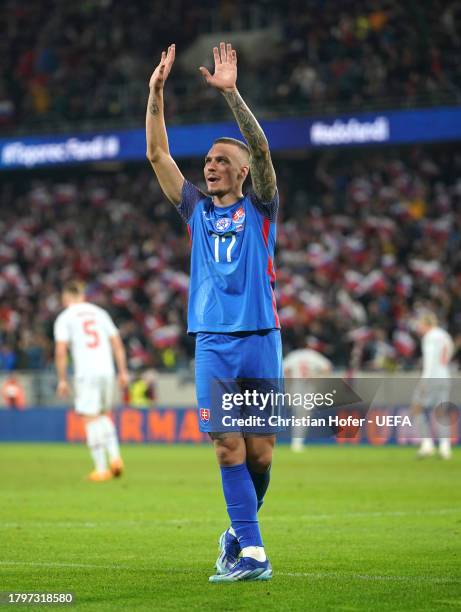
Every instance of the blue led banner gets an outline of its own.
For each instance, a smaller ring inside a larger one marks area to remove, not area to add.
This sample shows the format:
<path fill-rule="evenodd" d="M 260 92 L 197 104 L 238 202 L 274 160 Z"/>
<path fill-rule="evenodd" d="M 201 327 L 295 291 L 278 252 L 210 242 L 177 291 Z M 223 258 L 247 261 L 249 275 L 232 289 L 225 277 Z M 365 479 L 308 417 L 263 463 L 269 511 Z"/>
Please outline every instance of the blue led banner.
<path fill-rule="evenodd" d="M 263 126 L 268 137 L 272 150 L 294 150 L 327 147 L 437 142 L 461 139 L 461 107 L 448 107 L 416 110 L 402 110 L 318 118 L 299 117 L 265 121 Z M 0 169 L 23 168 L 104 161 L 131 161 L 144 159 L 146 146 L 144 129 L 109 132 L 0 139 Z M 240 133 L 234 122 L 170 127 L 168 131 L 172 155 L 178 158 L 203 156 L 208 150 L 211 142 L 219 136 L 239 137 Z"/>

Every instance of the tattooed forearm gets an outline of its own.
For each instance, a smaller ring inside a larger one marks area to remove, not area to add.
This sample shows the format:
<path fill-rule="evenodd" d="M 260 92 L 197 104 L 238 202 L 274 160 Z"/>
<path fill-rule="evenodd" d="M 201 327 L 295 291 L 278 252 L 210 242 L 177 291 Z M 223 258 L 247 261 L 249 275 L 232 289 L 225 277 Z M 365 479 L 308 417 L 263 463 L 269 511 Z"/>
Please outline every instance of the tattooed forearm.
<path fill-rule="evenodd" d="M 251 151 L 257 154 L 268 149 L 268 143 L 263 131 L 256 119 L 238 92 L 237 90 L 230 92 L 224 92 L 224 96 L 232 111 L 236 119 L 240 129 L 243 135 L 247 141 Z"/>
<path fill-rule="evenodd" d="M 149 95 L 148 106 L 148 110 L 151 115 L 157 115 L 160 111 L 159 103 L 158 102 L 151 91 Z"/>
<path fill-rule="evenodd" d="M 257 195 L 264 201 L 268 201 L 272 199 L 276 190 L 276 178 L 270 155 L 269 147 L 267 139 L 262 129 L 254 116 L 237 91 L 224 92 L 224 96 L 232 111 L 237 121 L 239 127 L 250 148 L 250 169 L 253 187 Z"/>
<path fill-rule="evenodd" d="M 274 170 L 270 158 L 269 153 L 268 156 L 260 157 L 251 156 L 250 161 L 250 169 L 253 187 L 255 192 L 263 202 L 269 202 L 274 197 L 276 190 L 276 179 Z"/>
<path fill-rule="evenodd" d="M 146 137 L 147 149 L 146 153 L 149 160 L 151 161 L 158 158 L 161 153 L 169 155 L 169 150 L 168 141 L 163 113 L 163 98 L 157 95 L 151 90 L 148 97 L 146 112 Z"/>
<path fill-rule="evenodd" d="M 152 101 L 149 105 L 149 112 L 153 115 L 155 115 L 159 113 L 159 108 L 158 104 L 154 101 Z"/>

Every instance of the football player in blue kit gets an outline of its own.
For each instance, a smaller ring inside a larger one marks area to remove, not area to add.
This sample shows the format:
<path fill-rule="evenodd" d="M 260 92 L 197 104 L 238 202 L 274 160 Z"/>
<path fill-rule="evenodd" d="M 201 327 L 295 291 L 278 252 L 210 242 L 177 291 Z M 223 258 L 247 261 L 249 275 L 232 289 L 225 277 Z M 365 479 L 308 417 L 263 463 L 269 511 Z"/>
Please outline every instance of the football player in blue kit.
<path fill-rule="evenodd" d="M 175 59 L 175 46 L 171 44 L 152 74 L 146 116 L 147 156 L 165 195 L 175 206 L 187 225 L 191 240 L 191 266 L 188 313 L 188 333 L 196 335 L 196 384 L 200 426 L 212 439 L 221 471 L 223 490 L 231 525 L 219 538 L 220 552 L 216 564 L 216 574 L 210 577 L 210 582 L 229 582 L 243 580 L 269 580 L 272 576 L 272 569 L 263 545 L 257 515 L 268 487 L 275 436 L 272 432 L 244 434 L 240 431 L 216 431 L 213 425 L 212 384 L 215 379 L 282 379 L 282 356 L 279 319 L 277 313 L 274 291 L 275 274 L 273 264 L 278 203 L 276 180 L 267 140 L 262 129 L 237 90 L 237 55 L 230 44 L 221 43 L 214 50 L 214 75 L 202 66 L 200 71 L 208 84 L 220 91 L 232 111 L 246 143 L 232 138 L 217 138 L 205 158 L 204 171 L 207 193 L 203 193 L 184 178 L 170 154 L 164 118 L 163 88 Z M 244 196 L 241 189 L 249 172 L 254 190 Z"/>

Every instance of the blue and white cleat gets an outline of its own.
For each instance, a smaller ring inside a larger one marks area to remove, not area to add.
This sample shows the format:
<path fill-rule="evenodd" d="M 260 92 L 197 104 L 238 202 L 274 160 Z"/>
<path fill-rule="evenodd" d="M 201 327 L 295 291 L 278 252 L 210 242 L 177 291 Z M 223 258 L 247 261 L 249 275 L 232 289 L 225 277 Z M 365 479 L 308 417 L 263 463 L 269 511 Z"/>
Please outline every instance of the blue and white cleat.
<path fill-rule="evenodd" d="M 237 562 L 241 549 L 240 545 L 236 536 L 232 535 L 228 529 L 222 533 L 219 539 L 219 555 L 215 565 L 218 575 L 227 573 Z"/>
<path fill-rule="evenodd" d="M 272 567 L 268 559 L 263 562 L 258 561 L 250 557 L 241 557 L 238 561 L 229 571 L 224 574 L 219 574 L 209 577 L 209 581 L 214 583 L 223 582 L 249 581 L 262 580 L 270 580 L 272 577 Z"/>

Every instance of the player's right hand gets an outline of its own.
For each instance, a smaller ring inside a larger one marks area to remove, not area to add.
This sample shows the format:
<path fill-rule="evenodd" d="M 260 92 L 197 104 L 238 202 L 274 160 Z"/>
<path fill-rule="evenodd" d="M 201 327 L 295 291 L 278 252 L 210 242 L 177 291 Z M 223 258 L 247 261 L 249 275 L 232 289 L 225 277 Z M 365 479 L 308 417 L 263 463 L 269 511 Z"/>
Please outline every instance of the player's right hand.
<path fill-rule="evenodd" d="M 61 380 L 63 381 L 59 381 L 57 387 L 56 391 L 56 395 L 61 398 L 65 398 L 69 397 L 70 393 L 70 388 L 68 382 L 65 380 Z"/>
<path fill-rule="evenodd" d="M 158 64 L 150 78 L 149 84 L 149 88 L 155 92 L 156 94 L 163 90 L 164 84 L 168 77 L 175 59 L 175 44 L 173 44 L 168 47 L 167 52 L 163 51 L 161 57 L 160 63 Z"/>
<path fill-rule="evenodd" d="M 123 390 L 127 388 L 129 383 L 129 375 L 127 371 L 120 371 L 118 374 L 118 379 L 119 387 Z"/>

